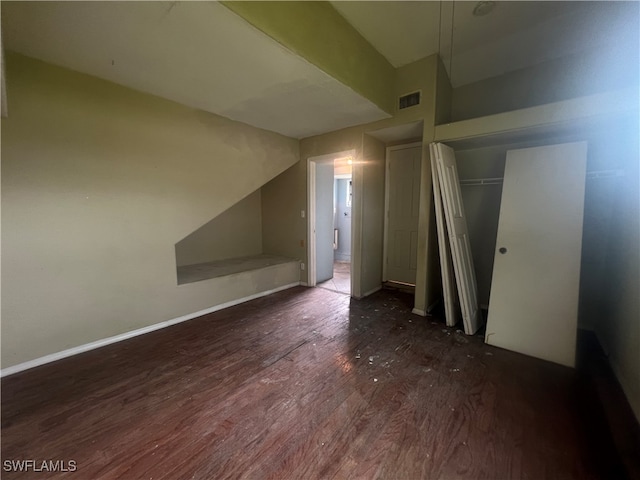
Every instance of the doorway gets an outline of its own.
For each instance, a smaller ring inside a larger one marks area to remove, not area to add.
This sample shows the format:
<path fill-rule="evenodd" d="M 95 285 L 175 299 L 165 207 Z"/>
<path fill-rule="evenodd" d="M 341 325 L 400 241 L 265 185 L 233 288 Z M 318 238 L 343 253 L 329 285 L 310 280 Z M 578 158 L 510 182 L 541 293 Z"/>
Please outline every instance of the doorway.
<path fill-rule="evenodd" d="M 352 291 L 351 259 L 352 249 L 351 233 L 352 229 L 352 218 L 353 186 L 351 170 L 355 151 L 347 151 L 333 154 L 309 158 L 309 286 L 315 286 L 350 295 Z"/>

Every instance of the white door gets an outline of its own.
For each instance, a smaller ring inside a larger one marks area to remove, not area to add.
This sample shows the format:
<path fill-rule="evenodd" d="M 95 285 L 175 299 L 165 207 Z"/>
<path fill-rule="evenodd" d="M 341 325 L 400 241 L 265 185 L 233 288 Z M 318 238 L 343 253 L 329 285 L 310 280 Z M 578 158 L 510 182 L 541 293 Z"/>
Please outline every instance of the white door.
<path fill-rule="evenodd" d="M 435 145 L 430 143 L 431 170 L 433 186 L 433 190 L 437 232 L 439 253 L 441 269 L 443 294 L 445 310 L 445 320 L 447 326 L 453 326 L 458 322 L 460 314 L 460 307 L 455 287 L 455 280 L 448 235 L 445 220 L 439 178 L 438 180 Z"/>
<path fill-rule="evenodd" d="M 583 142 L 508 151 L 506 161 L 486 334 L 487 343 L 568 366 L 574 366 L 577 322 L 587 144 Z"/>
<path fill-rule="evenodd" d="M 420 189 L 421 153 L 421 145 L 417 145 L 406 148 L 393 148 L 389 150 L 387 161 L 387 185 L 388 189 L 387 204 L 387 211 L 385 280 L 395 282 L 414 285 L 416 280 L 418 224 Z"/>
<path fill-rule="evenodd" d="M 433 147 L 437 164 L 447 227 L 448 231 L 456 281 L 461 307 L 465 333 L 471 336 L 481 327 L 482 321 L 478 303 L 476 278 L 471 251 L 466 220 L 457 170 L 455 155 L 452 149 L 441 143 L 436 143 Z"/>
<path fill-rule="evenodd" d="M 316 163 L 315 182 L 315 240 L 316 262 L 316 284 L 331 279 L 333 275 L 334 252 L 333 248 L 334 238 L 334 167 L 333 162 L 329 163 L 321 163 Z"/>

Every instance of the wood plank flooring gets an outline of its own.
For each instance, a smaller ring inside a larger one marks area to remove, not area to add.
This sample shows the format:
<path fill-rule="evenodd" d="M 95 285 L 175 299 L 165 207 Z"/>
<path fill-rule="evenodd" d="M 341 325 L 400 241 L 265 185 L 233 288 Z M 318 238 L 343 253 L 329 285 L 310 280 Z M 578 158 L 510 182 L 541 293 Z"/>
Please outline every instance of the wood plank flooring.
<path fill-rule="evenodd" d="M 439 320 L 411 315 L 411 296 L 401 292 L 382 291 L 360 302 L 327 290 L 298 287 L 175 326 L 6 378 L 2 382 L 2 460 L 75 460 L 77 472 L 2 472 L 2 478 L 147 479 L 545 479 L 619 478 L 620 467 L 606 432 L 585 408 L 579 376 L 573 370 L 485 345 L 480 337 L 468 337 Z"/>

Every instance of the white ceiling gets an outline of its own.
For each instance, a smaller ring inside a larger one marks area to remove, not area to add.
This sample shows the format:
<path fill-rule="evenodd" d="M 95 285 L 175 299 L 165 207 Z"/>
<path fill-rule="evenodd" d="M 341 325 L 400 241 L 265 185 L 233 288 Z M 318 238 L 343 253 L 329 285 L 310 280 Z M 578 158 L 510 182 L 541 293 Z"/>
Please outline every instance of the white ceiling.
<path fill-rule="evenodd" d="M 600 48 L 616 49 L 618 45 L 635 41 L 628 36 L 638 33 L 638 2 L 620 2 L 498 1 L 490 14 L 476 17 L 471 13 L 478 2 L 382 1 L 337 1 L 331 3 L 345 19 L 394 66 L 398 67 L 435 53 L 440 54 L 454 86 L 459 86 L 578 52 Z"/>
<path fill-rule="evenodd" d="M 389 117 L 371 102 L 290 51 L 217 2 L 14 2 L 2 1 L 2 33 L 5 48 L 255 126 L 296 138 L 301 138 Z M 476 2 L 394 1 L 340 1 L 331 3 L 363 36 L 395 66 L 400 66 L 439 52 L 455 87 L 583 50 L 602 48 L 610 54 L 625 45 L 638 46 L 638 2 L 540 2 L 498 1 L 490 15 L 479 17 L 471 15 Z"/>
<path fill-rule="evenodd" d="M 300 138 L 385 118 L 389 116 L 371 102 L 271 39 L 217 2 L 6 2 L 2 1 L 2 30 L 5 48 L 145 92 L 295 138 Z"/>

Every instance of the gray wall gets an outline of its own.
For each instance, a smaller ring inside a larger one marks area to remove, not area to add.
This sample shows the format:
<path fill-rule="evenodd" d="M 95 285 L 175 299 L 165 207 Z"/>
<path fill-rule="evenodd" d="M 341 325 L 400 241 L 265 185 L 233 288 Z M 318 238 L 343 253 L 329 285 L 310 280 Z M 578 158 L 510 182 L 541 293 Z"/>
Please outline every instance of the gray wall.
<path fill-rule="evenodd" d="M 625 43 L 620 41 L 617 52 L 610 49 L 593 50 L 587 53 L 572 55 L 477 82 L 455 88 L 451 92 L 446 81 L 439 82 L 439 96 L 446 97 L 451 95 L 451 122 L 508 111 L 614 90 L 637 86 L 640 82 L 640 72 L 637 66 L 639 53 L 638 48 L 639 41 L 636 21 L 636 32 L 626 32 L 633 38 Z M 445 123 L 446 117 L 441 117 L 439 123 Z"/>
<path fill-rule="evenodd" d="M 593 234 L 604 247 L 598 249 L 599 256 L 594 260 L 593 270 L 600 276 L 593 279 L 588 293 L 599 292 L 594 300 L 598 304 L 591 304 L 595 314 L 595 329 L 599 339 L 609 355 L 609 360 L 637 416 L 640 421 L 640 232 L 640 149 L 638 137 L 640 127 L 637 116 L 628 122 L 612 125 L 606 135 L 608 148 L 601 148 L 603 163 L 623 166 L 625 176 L 618 179 L 613 186 L 602 185 L 601 193 L 609 198 L 608 191 L 613 193 L 609 208 L 605 208 L 603 213 L 608 216 L 602 225 L 594 225 Z"/>

